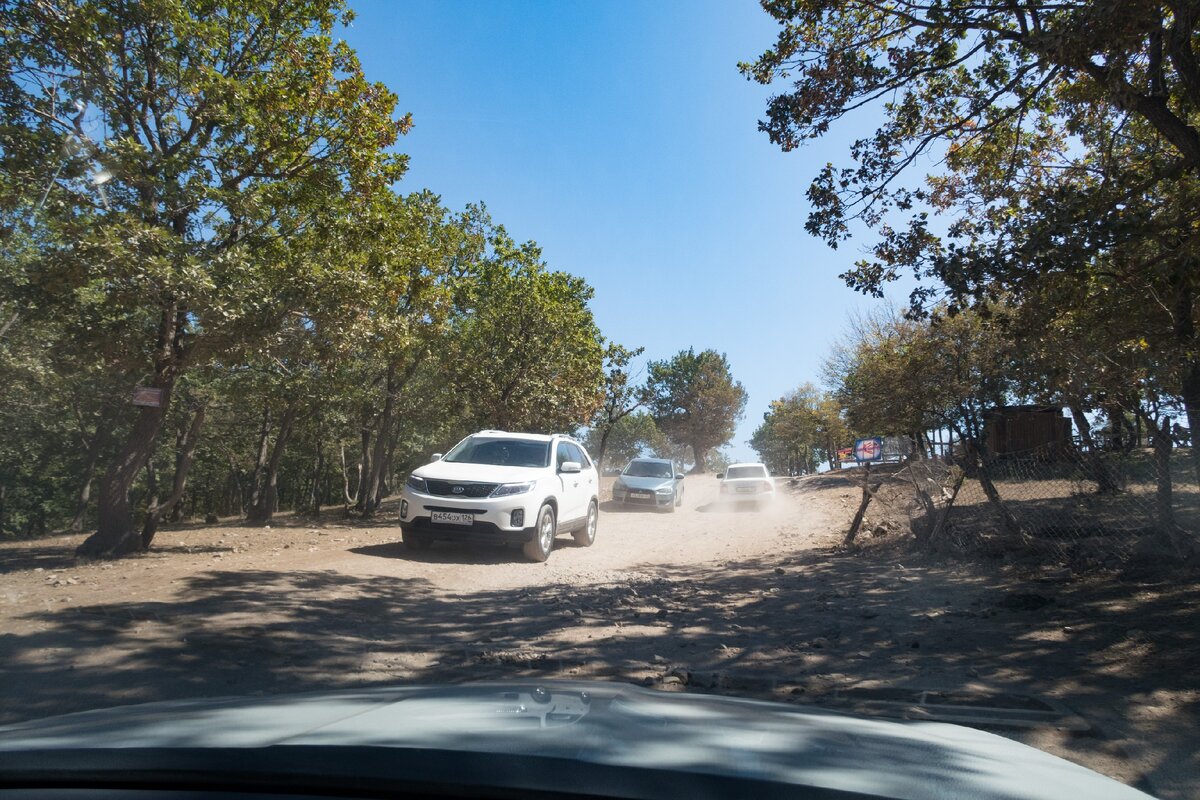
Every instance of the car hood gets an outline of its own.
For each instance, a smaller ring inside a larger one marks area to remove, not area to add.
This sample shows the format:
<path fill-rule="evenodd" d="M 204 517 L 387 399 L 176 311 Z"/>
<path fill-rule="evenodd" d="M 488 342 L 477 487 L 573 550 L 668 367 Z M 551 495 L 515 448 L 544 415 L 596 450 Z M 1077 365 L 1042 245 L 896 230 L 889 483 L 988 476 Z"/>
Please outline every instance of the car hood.
<path fill-rule="evenodd" d="M 544 468 L 533 468 L 464 463 L 454 463 L 443 461 L 435 461 L 413 470 L 412 474 L 424 478 L 451 481 L 463 481 L 497 483 L 523 482 L 535 479 L 544 474 Z"/>
<path fill-rule="evenodd" d="M 218 748 L 276 748 L 282 746 L 396 748 L 481 754 L 528 755 L 572 760 L 581 764 L 723 776 L 787 786 L 821 787 L 891 798 L 1139 798 L 1148 796 L 1082 767 L 996 735 L 945 723 L 887 721 L 781 704 L 722 697 L 653 691 L 617 683 L 549 681 L 380 689 L 238 699 L 178 701 L 84 713 L 0 727 L 0 774 L 40 755 L 52 763 L 65 750 L 101 751 L 117 762 L 129 748 L 151 748 L 168 758 L 173 749 Z"/>
<path fill-rule="evenodd" d="M 622 475 L 617 479 L 624 485 L 633 489 L 654 490 L 671 486 L 674 482 L 674 478 L 642 477 L 638 477 Z"/>

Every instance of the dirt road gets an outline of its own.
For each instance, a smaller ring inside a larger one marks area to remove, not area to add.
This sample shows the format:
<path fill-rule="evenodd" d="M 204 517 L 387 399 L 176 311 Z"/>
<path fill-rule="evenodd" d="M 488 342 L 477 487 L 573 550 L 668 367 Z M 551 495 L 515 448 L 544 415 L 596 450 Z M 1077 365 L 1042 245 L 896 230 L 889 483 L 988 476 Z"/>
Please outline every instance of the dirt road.
<path fill-rule="evenodd" d="M 552 558 L 544 564 L 526 562 L 519 549 L 438 545 L 426 553 L 404 549 L 390 508 L 373 523 L 285 519 L 268 529 L 224 525 L 163 531 L 147 555 L 108 563 L 74 565 L 69 556 L 80 537 L 68 536 L 0 547 L 3 627 L 0 654 L 10 670 L 0 689 L 0 720 L 8 720 L 140 700 L 203 694 L 307 688 L 333 683 L 482 676 L 494 667 L 569 664 L 569 672 L 640 677 L 680 615 L 701 609 L 735 618 L 736 609 L 696 583 L 698 578 L 719 575 L 728 563 L 768 560 L 831 542 L 841 504 L 819 506 L 785 493 L 763 511 L 719 505 L 715 479 L 688 477 L 683 507 L 673 513 L 617 508 L 604 501 L 596 544 L 578 548 L 567 534 L 559 537 Z M 601 619 L 594 610 L 619 603 L 621 612 Z"/>
<path fill-rule="evenodd" d="M 163 531 L 150 554 L 110 563 L 74 565 L 69 556 L 80 536 L 0 545 L 0 722 L 156 699 L 520 676 L 617 678 L 677 690 L 716 691 L 838 706 L 876 713 L 939 714 L 937 703 L 968 705 L 980 724 L 1022 712 L 1033 723 L 996 729 L 1171 798 L 1196 795 L 1196 690 L 1198 586 L 1181 582 L 1139 586 L 1091 581 L 1063 582 L 1062 576 L 919 562 L 883 538 L 862 554 L 835 548 L 857 501 L 857 488 L 836 477 L 803 481 L 762 512 L 719 508 L 713 479 L 689 476 L 683 509 L 675 513 L 615 510 L 604 504 L 595 546 L 580 549 L 564 534 L 547 564 L 527 563 L 518 550 L 441 545 L 419 554 L 402 548 L 391 510 L 374 523 L 285 519 L 269 529 L 223 525 Z"/>

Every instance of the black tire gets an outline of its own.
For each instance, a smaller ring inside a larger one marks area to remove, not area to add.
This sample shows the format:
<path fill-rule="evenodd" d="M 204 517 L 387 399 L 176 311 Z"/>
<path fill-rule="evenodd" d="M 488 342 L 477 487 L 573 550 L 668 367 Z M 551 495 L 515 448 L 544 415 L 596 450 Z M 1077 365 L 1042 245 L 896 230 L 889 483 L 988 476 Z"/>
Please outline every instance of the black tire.
<path fill-rule="evenodd" d="M 678 503 L 673 496 L 671 503 L 668 505 L 667 510 L 670 513 L 675 513 L 677 509 Z"/>
<path fill-rule="evenodd" d="M 407 549 L 419 551 L 429 550 L 433 544 L 433 539 L 431 535 L 407 531 L 402 531 L 402 540 Z"/>
<path fill-rule="evenodd" d="M 545 562 L 549 557 L 557 530 L 556 517 L 554 509 L 550 504 L 544 504 L 539 511 L 533 539 L 523 545 L 523 552 L 529 560 L 537 562 Z"/>
<path fill-rule="evenodd" d="M 573 537 L 576 544 L 582 547 L 590 547 L 595 541 L 596 530 L 598 525 L 598 505 L 596 501 L 592 500 L 589 505 L 587 517 L 582 528 L 573 532 Z"/>

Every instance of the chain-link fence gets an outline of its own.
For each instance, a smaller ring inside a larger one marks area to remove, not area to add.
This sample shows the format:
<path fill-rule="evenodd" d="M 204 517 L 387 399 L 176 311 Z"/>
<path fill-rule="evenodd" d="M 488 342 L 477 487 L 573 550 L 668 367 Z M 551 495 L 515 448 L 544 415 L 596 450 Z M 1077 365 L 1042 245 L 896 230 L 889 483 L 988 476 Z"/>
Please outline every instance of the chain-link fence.
<path fill-rule="evenodd" d="M 1163 560 L 1195 554 L 1200 538 L 1200 495 L 1188 450 L 1177 450 L 1166 460 L 1148 450 L 1086 452 L 1076 448 L 1060 448 L 1055 451 L 1033 451 L 1011 454 L 986 464 L 962 459 L 915 459 L 863 473 L 872 505 L 864 511 L 862 531 L 881 534 L 906 522 L 920 544 L 937 551 L 977 552 L 994 555 L 1021 553 L 1082 568 L 1119 568 L 1134 558 Z"/>

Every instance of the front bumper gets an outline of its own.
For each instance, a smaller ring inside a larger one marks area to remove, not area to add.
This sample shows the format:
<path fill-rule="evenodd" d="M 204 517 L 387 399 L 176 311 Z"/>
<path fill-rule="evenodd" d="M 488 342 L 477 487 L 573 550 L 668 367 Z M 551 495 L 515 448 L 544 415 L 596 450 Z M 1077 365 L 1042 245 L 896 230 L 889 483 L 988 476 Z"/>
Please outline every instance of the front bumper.
<path fill-rule="evenodd" d="M 537 513 L 542 505 L 533 492 L 501 498 L 462 498 L 428 495 L 415 492 L 406 486 L 401 493 L 401 507 L 400 526 L 406 532 L 418 532 L 440 539 L 479 543 L 526 543 L 535 535 Z M 474 523 L 467 525 L 432 522 L 432 513 L 439 512 L 470 513 Z"/>
<path fill-rule="evenodd" d="M 759 503 L 772 501 L 775 497 L 775 493 L 774 489 L 760 489 L 751 492 L 739 491 L 735 489 L 723 490 L 719 491 L 719 498 L 724 501 L 737 503 L 742 502 L 754 502 Z"/>
<path fill-rule="evenodd" d="M 614 502 L 624 505 L 633 505 L 663 507 L 672 505 L 675 501 L 675 493 L 661 494 L 654 492 L 649 496 L 636 494 L 629 490 L 621 491 L 614 488 L 612 496 Z"/>

